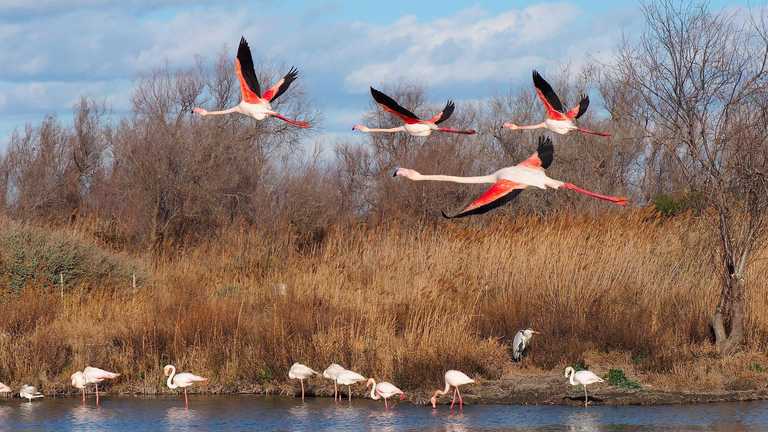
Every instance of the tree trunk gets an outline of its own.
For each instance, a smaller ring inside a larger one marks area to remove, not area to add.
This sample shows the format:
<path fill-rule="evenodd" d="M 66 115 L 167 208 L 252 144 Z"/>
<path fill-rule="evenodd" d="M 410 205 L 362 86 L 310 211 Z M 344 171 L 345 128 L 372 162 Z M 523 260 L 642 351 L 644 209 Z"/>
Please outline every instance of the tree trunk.
<path fill-rule="evenodd" d="M 738 350 L 743 340 L 744 336 L 745 304 L 745 288 L 743 279 L 736 275 L 730 274 L 724 274 L 720 299 L 711 323 L 715 336 L 715 340 L 716 346 L 721 355 L 728 355 L 732 354 Z M 728 273 L 727 266 L 723 271 Z"/>

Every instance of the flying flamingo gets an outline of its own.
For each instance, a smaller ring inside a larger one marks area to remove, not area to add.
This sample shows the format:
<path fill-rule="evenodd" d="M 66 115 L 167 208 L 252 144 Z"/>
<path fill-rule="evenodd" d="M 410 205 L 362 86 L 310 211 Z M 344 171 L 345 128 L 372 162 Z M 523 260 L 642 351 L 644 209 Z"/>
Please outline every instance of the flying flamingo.
<path fill-rule="evenodd" d="M 34 399 L 43 398 L 43 394 L 38 391 L 36 387 L 29 385 L 23 384 L 20 389 L 19 394 L 20 398 L 27 398 L 30 403 Z"/>
<path fill-rule="evenodd" d="M 604 382 L 604 380 L 599 377 L 591 371 L 585 370 L 575 372 L 574 368 L 569 366 L 565 370 L 565 377 L 569 379 L 569 383 L 573 386 L 578 385 L 582 385 L 584 389 L 585 397 L 585 407 L 589 406 L 588 405 L 588 399 L 586 386 L 593 383 Z"/>
<path fill-rule="evenodd" d="M 171 389 L 175 389 L 179 387 L 184 388 L 185 408 L 188 408 L 188 401 L 187 388 L 198 382 L 203 382 L 207 381 L 207 378 L 201 377 L 188 372 L 176 373 L 176 369 L 174 365 L 166 365 L 163 370 L 166 377 L 167 375 L 167 386 Z"/>
<path fill-rule="evenodd" d="M 447 394 L 450 390 L 450 387 L 454 387 L 453 397 L 450 408 L 453 409 L 458 394 L 460 406 L 461 409 L 463 406 L 463 400 L 458 386 L 475 383 L 475 381 L 462 372 L 457 370 L 450 370 L 445 373 L 445 387 L 443 390 L 437 389 L 430 400 L 430 401 L 434 409 L 436 406 L 438 396 Z"/>
<path fill-rule="evenodd" d="M 529 125 L 519 126 L 513 123 L 504 123 L 502 127 L 514 130 L 545 128 L 555 133 L 563 135 L 573 130 L 588 134 L 610 137 L 609 133 L 598 132 L 576 126 L 574 121 L 583 115 L 586 111 L 589 105 L 589 97 L 583 94 L 580 103 L 566 112 L 560 100 L 548 82 L 542 78 L 538 72 L 533 70 L 533 81 L 536 88 L 536 93 L 543 104 L 545 108 L 547 118 L 541 123 L 533 125 Z"/>
<path fill-rule="evenodd" d="M 627 198 L 602 195 L 586 190 L 572 184 L 553 179 L 546 175 L 545 169 L 549 167 L 553 159 L 554 149 L 549 138 L 539 137 L 537 152 L 524 161 L 514 166 L 503 168 L 489 175 L 472 177 L 462 177 L 442 175 L 423 175 L 414 170 L 405 168 L 397 168 L 392 176 L 402 176 L 414 181 L 430 180 L 435 181 L 444 181 L 458 183 L 492 183 L 493 185 L 482 195 L 457 214 L 450 216 L 443 212 L 443 216 L 447 218 L 455 218 L 484 213 L 510 202 L 524 189 L 528 187 L 536 187 L 542 189 L 566 189 L 598 199 L 608 201 L 624 207 L 627 203 Z"/>
<path fill-rule="evenodd" d="M 372 385 L 370 396 L 374 401 L 383 398 L 385 402 L 385 409 L 389 409 L 387 399 L 396 395 L 400 395 L 400 400 L 404 400 L 405 396 L 404 392 L 389 382 L 381 382 L 377 384 L 373 378 L 369 378 L 366 385 L 366 388 Z"/>
<path fill-rule="evenodd" d="M 324 378 L 330 379 L 334 381 L 334 400 L 339 399 L 338 388 L 338 375 L 347 370 L 341 366 L 337 364 L 333 363 L 327 368 L 326 368 L 322 374 Z"/>
<path fill-rule="evenodd" d="M 405 124 L 396 128 L 382 129 L 371 128 L 360 124 L 353 126 L 353 130 L 369 133 L 383 132 L 390 133 L 404 131 L 413 136 L 425 137 L 430 135 L 434 131 L 450 133 L 467 134 L 469 135 L 477 133 L 473 130 L 461 130 L 441 127 L 437 126 L 451 117 L 455 108 L 455 104 L 449 100 L 442 111 L 433 116 L 428 120 L 422 120 L 410 111 L 400 105 L 390 97 L 383 93 L 371 87 L 370 90 L 374 100 L 378 103 L 381 108 L 400 118 Z"/>
<path fill-rule="evenodd" d="M 71 375 L 72 385 L 73 386 L 82 390 L 82 400 L 85 404 L 85 392 L 87 384 L 95 384 L 96 390 L 96 404 L 99 405 L 99 399 L 98 384 L 106 379 L 116 379 L 120 374 L 107 371 L 98 368 L 87 366 L 82 372 L 78 371 Z"/>
<path fill-rule="evenodd" d="M 366 378 L 358 373 L 350 370 L 345 370 L 338 375 L 336 380 L 338 384 L 342 385 L 346 385 L 348 388 L 348 396 L 350 402 L 352 395 L 351 392 L 351 386 L 359 382 L 367 380 Z M 341 397 L 339 394 L 339 401 Z"/>
<path fill-rule="evenodd" d="M 193 111 L 201 116 L 229 114 L 235 112 L 249 116 L 257 120 L 264 120 L 268 115 L 300 128 L 310 128 L 309 122 L 301 121 L 287 118 L 272 110 L 270 103 L 284 93 L 298 76 L 298 70 L 293 68 L 280 80 L 272 87 L 262 93 L 255 71 L 251 51 L 245 38 L 241 36 L 238 52 L 235 61 L 235 71 L 240 83 L 241 95 L 241 101 L 237 106 L 221 111 L 210 111 L 197 107 Z"/>
<path fill-rule="evenodd" d="M 310 368 L 302 364 L 295 362 L 291 367 L 289 371 L 288 375 L 290 379 L 299 379 L 301 384 L 302 396 L 302 402 L 304 401 L 305 393 L 304 384 L 304 380 L 318 374 L 319 373 Z"/>

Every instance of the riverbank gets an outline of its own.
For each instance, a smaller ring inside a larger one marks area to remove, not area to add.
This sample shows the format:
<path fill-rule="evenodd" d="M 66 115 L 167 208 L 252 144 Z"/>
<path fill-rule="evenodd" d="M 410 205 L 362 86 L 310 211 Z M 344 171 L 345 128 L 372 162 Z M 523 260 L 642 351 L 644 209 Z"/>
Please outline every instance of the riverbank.
<path fill-rule="evenodd" d="M 287 395 L 299 390 L 298 382 L 287 382 L 287 370 L 295 360 L 321 371 L 331 363 L 340 363 L 365 375 L 392 382 L 423 403 L 436 387 L 442 387 L 443 371 L 456 368 L 483 383 L 476 391 L 480 402 L 551 403 L 582 391 L 565 386 L 563 367 L 581 365 L 603 376 L 614 368 L 649 391 L 676 394 L 723 394 L 763 390 L 768 379 L 768 280 L 750 275 L 744 352 L 724 359 L 713 350 L 708 322 L 718 298 L 719 287 L 704 222 L 689 216 L 667 218 L 641 211 L 596 217 L 552 216 L 493 221 L 485 225 L 342 227 L 330 229 L 310 248 L 286 234 L 247 228 L 222 232 L 217 237 L 171 255 L 131 254 L 110 249 L 93 230 L 78 227 L 55 230 L 0 220 L 0 286 L 8 288 L 0 294 L 0 381 L 17 388 L 22 383 L 35 385 L 46 394 L 74 392 L 69 383 L 71 373 L 89 365 L 123 374 L 107 391 L 128 394 L 167 394 L 161 369 L 167 364 L 210 378 L 200 391 L 221 394 L 245 392 Z M 510 346 L 516 330 L 529 326 L 539 331 L 522 366 L 510 362 Z M 309 382 L 310 393 L 328 394 L 329 383 L 316 378 Z M 754 264 L 754 275 L 768 274 L 768 260 Z M 680 396 L 648 396 L 666 401 Z M 537 381 L 549 383 L 539 390 Z"/>

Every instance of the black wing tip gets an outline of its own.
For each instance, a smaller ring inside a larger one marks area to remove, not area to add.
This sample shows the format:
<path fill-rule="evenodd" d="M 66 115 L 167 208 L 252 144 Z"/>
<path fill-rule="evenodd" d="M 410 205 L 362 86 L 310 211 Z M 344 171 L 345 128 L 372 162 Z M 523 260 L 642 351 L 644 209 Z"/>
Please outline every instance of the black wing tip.
<path fill-rule="evenodd" d="M 541 162 L 541 167 L 546 170 L 552 164 L 554 156 L 554 147 L 551 138 L 549 137 L 540 136 L 538 139 L 537 153 Z"/>
<path fill-rule="evenodd" d="M 289 71 L 285 76 L 286 81 L 287 80 L 294 80 L 298 78 L 299 74 L 299 70 L 294 66 L 292 66 Z"/>

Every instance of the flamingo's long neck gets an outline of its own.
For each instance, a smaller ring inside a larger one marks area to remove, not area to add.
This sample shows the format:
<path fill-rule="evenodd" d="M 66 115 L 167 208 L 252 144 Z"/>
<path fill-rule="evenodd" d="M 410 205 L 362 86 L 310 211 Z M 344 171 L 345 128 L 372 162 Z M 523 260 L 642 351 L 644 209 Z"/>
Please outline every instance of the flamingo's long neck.
<path fill-rule="evenodd" d="M 373 133 L 377 133 L 381 132 L 386 133 L 393 133 L 402 131 L 406 131 L 405 127 L 403 126 L 399 126 L 399 127 L 383 129 L 384 128 L 369 128 L 363 132 Z"/>
<path fill-rule="evenodd" d="M 417 181 L 442 181 L 458 183 L 474 184 L 481 183 L 496 183 L 496 177 L 491 175 L 483 176 L 467 177 L 463 177 L 443 175 L 420 175 L 416 177 L 410 179 Z"/>
<path fill-rule="evenodd" d="M 370 395 L 371 397 L 371 399 L 376 400 L 380 399 L 380 396 L 375 392 L 377 384 L 373 378 L 371 378 L 372 386 Z"/>
<path fill-rule="evenodd" d="M 208 111 L 204 114 L 207 115 L 224 115 L 236 112 L 241 113 L 243 113 L 242 112 L 239 105 L 234 107 L 227 109 L 219 111 Z"/>
<path fill-rule="evenodd" d="M 167 385 L 170 389 L 174 389 L 178 387 L 177 386 L 173 381 L 174 375 L 175 377 L 176 370 L 174 366 L 171 366 L 171 372 L 167 379 Z"/>
<path fill-rule="evenodd" d="M 574 382 L 575 370 L 571 368 L 569 371 L 569 381 L 571 385 L 576 385 L 575 380 Z"/>
<path fill-rule="evenodd" d="M 435 392 L 435 396 L 439 394 L 442 395 L 444 395 L 449 392 L 450 388 L 450 385 L 446 379 L 445 384 L 445 386 L 443 390 L 438 390 Z"/>
<path fill-rule="evenodd" d="M 517 126 L 517 129 L 526 129 L 524 130 L 537 129 L 546 128 L 546 124 L 547 123 L 543 122 L 541 123 L 530 125 L 521 125 Z"/>

